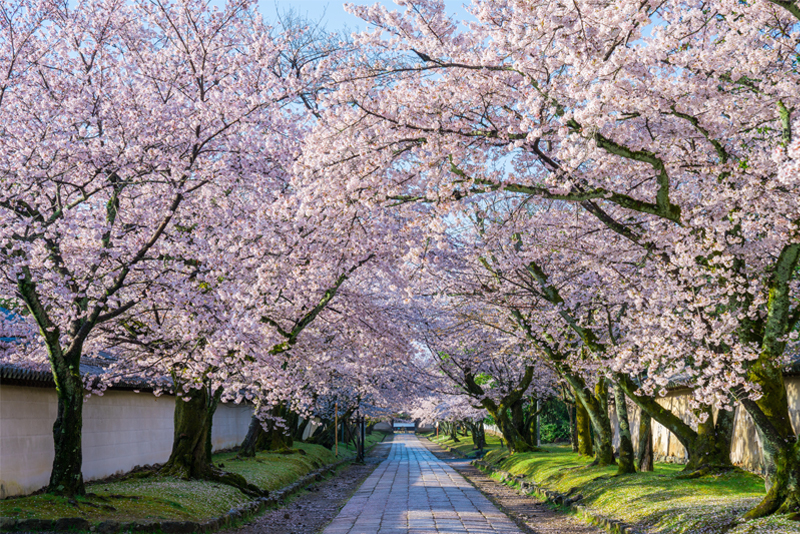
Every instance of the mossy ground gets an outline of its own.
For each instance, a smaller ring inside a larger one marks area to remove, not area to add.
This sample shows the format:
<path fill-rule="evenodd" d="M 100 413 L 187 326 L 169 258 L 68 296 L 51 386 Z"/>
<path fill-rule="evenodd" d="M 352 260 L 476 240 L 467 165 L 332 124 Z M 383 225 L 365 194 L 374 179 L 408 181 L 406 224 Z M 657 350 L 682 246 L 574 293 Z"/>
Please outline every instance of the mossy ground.
<path fill-rule="evenodd" d="M 47 519 L 56 519 L 64 517 L 81 517 L 93 522 L 112 520 L 123 522 L 168 520 L 181 521 L 201 521 L 225 514 L 232 508 L 253 500 L 232 486 L 212 482 L 183 480 L 171 477 L 150 476 L 146 477 L 134 476 L 120 481 L 87 483 L 87 497 L 72 499 L 45 494 L 0 500 L 0 517 Z M 217 465 L 222 464 L 222 469 L 243 475 L 249 482 L 267 490 L 276 490 L 325 465 L 338 461 L 331 451 L 321 446 L 297 443 L 293 453 L 259 452 L 254 459 L 235 460 L 236 452 L 230 452 L 214 455 L 213 462 Z M 382 440 L 385 434 L 375 432 L 368 442 L 368 446 Z M 340 451 L 340 458 L 352 455 L 350 451 Z"/>
<path fill-rule="evenodd" d="M 449 435 L 441 434 L 437 437 L 435 433 L 422 434 L 427 438 L 443 447 L 454 449 L 467 456 L 474 457 L 475 453 L 474 445 L 471 436 L 458 436 L 460 441 L 456 442 L 450 439 Z M 483 451 L 489 451 L 501 449 L 500 437 L 485 432 L 486 445 Z"/>
<path fill-rule="evenodd" d="M 570 446 L 543 446 L 547 452 L 514 454 L 498 449 L 487 454 L 485 460 L 498 468 L 529 480 L 547 489 L 571 496 L 579 494 L 584 498 L 580 501 L 591 513 L 637 525 L 645 532 L 663 534 L 777 534 L 800 533 L 800 523 L 790 521 L 784 517 L 773 517 L 755 522 L 739 523 L 739 518 L 762 499 L 765 491 L 763 478 L 738 470 L 715 476 L 708 476 L 690 480 L 679 478 L 683 465 L 656 463 L 655 472 L 616 476 L 616 467 L 590 467 L 591 459 L 572 452 Z"/>

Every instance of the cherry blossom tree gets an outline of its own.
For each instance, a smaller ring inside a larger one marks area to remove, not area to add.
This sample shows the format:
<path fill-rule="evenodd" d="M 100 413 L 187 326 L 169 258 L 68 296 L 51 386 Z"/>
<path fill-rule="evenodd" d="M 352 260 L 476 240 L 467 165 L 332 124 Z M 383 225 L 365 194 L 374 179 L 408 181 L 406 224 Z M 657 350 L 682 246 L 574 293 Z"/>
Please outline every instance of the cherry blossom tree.
<path fill-rule="evenodd" d="M 280 112 L 281 104 L 298 89 L 272 71 L 281 47 L 246 2 L 232 2 L 218 9 L 196 0 L 175 3 L 92 0 L 76 4 L 30 3 L 4 4 L 2 107 L 6 120 L 3 127 L 0 245 L 3 296 L 21 300 L 38 330 L 36 337 L 14 347 L 17 357 L 48 359 L 56 382 L 59 406 L 54 428 L 55 458 L 48 491 L 70 495 L 84 493 L 81 471 L 81 430 L 83 387 L 79 370 L 81 356 L 104 348 L 107 342 L 97 326 L 119 321 L 145 305 L 148 289 L 172 277 L 173 251 L 165 245 L 167 235 L 173 244 L 189 233 L 175 221 L 190 221 L 212 199 L 204 198 L 207 186 L 214 184 L 214 192 L 227 190 L 242 180 L 265 178 L 286 157 L 282 135 L 292 131 L 291 113 Z M 272 155 L 259 160 L 241 157 L 257 151 Z"/>

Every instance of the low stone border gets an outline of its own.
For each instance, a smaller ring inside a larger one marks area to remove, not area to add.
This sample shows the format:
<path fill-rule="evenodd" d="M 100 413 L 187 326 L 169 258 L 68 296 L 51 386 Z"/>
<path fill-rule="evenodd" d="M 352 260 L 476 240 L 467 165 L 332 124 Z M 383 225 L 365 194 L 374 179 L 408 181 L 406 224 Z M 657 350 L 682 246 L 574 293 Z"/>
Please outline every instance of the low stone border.
<path fill-rule="evenodd" d="M 99 534 L 114 534 L 122 532 L 130 532 L 176 534 L 204 533 L 211 532 L 234 525 L 259 514 L 268 508 L 282 504 L 282 501 L 312 483 L 322 480 L 324 476 L 346 463 L 353 461 L 356 457 L 348 457 L 305 475 L 294 482 L 278 490 L 269 493 L 268 497 L 262 497 L 238 507 L 233 508 L 224 515 L 201 522 L 185 521 L 131 522 L 104 521 L 96 525 L 83 518 L 62 518 L 54 520 L 0 518 L 0 532 L 41 531 L 90 531 Z"/>
<path fill-rule="evenodd" d="M 591 511 L 585 506 L 577 503 L 584 497 L 578 494 L 571 497 L 545 488 L 531 481 L 526 480 L 522 477 L 516 477 L 509 472 L 497 469 L 493 465 L 481 460 L 473 460 L 470 464 L 483 471 L 498 475 L 501 483 L 509 485 L 517 484 L 523 494 L 530 495 L 535 494 L 556 504 L 569 508 L 583 519 L 592 524 L 605 529 L 614 534 L 642 534 L 635 527 L 620 521 L 608 518 Z"/>

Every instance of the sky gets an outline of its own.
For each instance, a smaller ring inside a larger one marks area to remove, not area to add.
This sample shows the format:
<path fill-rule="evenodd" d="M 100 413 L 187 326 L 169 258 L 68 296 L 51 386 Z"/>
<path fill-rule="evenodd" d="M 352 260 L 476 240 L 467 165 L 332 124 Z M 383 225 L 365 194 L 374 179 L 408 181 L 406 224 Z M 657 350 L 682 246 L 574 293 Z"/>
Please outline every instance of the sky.
<path fill-rule="evenodd" d="M 343 8 L 344 0 L 259 0 L 259 8 L 263 15 L 269 19 L 274 19 L 277 7 L 278 11 L 293 10 L 299 15 L 314 20 L 322 18 L 324 24 L 329 31 L 334 31 L 346 28 L 354 31 L 366 29 L 366 25 L 358 18 L 345 12 Z M 470 0 L 445 0 L 448 13 L 456 14 L 460 19 L 469 18 L 462 6 Z M 403 10 L 391 0 L 346 0 L 350 3 L 360 5 L 372 5 L 376 3 L 384 4 L 392 10 L 396 9 Z"/>

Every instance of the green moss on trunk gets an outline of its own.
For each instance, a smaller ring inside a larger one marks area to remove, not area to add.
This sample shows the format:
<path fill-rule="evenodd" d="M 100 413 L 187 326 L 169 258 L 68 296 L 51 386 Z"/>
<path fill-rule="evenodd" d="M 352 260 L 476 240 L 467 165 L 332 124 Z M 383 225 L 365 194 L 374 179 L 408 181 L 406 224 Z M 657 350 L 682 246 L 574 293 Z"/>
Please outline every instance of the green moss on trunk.
<path fill-rule="evenodd" d="M 82 473 L 82 424 L 83 390 L 81 379 L 78 373 L 69 373 L 60 380 L 57 390 L 58 404 L 58 411 L 56 420 L 53 426 L 53 434 L 55 450 L 55 455 L 47 491 L 54 494 L 68 496 L 85 495 L 85 489 Z"/>
<path fill-rule="evenodd" d="M 575 404 L 577 441 L 578 453 L 585 456 L 593 456 L 594 454 L 589 415 L 583 403 L 578 399 Z"/>
<path fill-rule="evenodd" d="M 251 496 L 260 496 L 264 493 L 255 486 L 249 483 L 240 475 L 223 471 L 215 467 L 211 460 L 211 433 L 213 417 L 222 393 L 221 388 L 210 395 L 207 386 L 191 389 L 176 400 L 174 416 L 174 434 L 172 451 L 168 460 L 158 472 L 162 475 L 172 476 L 188 480 L 210 480 L 230 485 Z"/>
<path fill-rule="evenodd" d="M 628 474 L 636 472 L 634 461 L 634 454 L 628 416 L 626 399 L 623 389 L 616 383 L 614 383 L 615 406 L 619 424 L 619 433 L 620 439 L 618 469 L 618 474 Z"/>
<path fill-rule="evenodd" d="M 643 472 L 652 472 L 654 468 L 652 421 L 651 417 L 643 411 L 640 414 L 637 454 L 637 461 L 639 470 Z"/>

